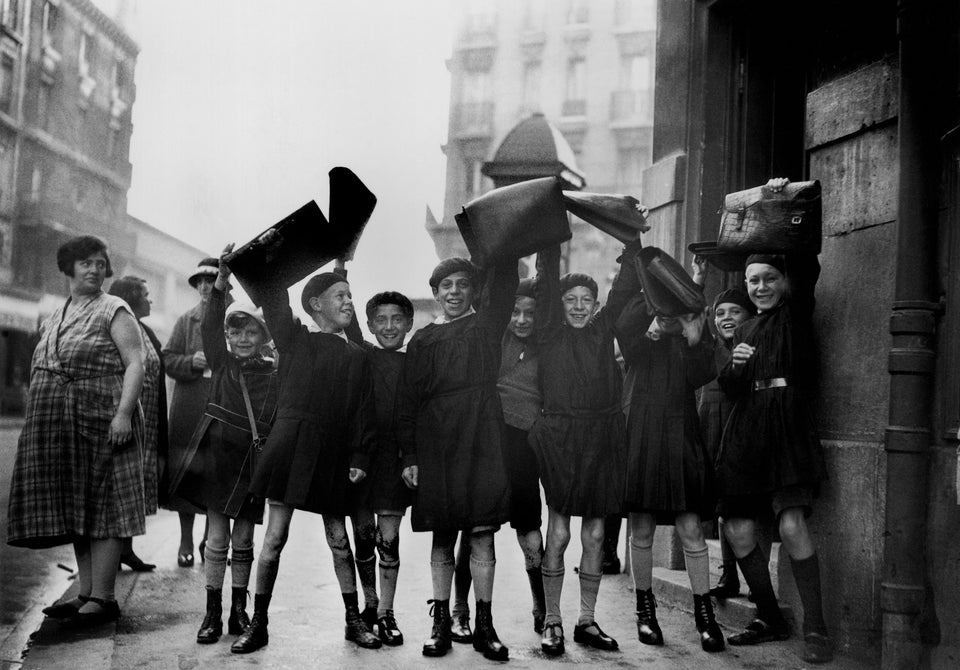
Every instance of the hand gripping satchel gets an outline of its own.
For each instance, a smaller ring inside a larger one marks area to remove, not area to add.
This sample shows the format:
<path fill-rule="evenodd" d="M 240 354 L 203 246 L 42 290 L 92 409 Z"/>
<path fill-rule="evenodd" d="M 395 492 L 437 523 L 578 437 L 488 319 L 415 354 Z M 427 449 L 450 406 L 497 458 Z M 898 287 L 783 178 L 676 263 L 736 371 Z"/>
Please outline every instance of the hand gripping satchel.
<path fill-rule="evenodd" d="M 756 253 L 771 253 L 820 252 L 822 232 L 821 189 L 819 181 L 789 182 L 779 193 L 762 186 L 728 194 L 725 198 L 717 247 L 718 251 L 743 254 Z"/>
<path fill-rule="evenodd" d="M 658 316 L 674 317 L 692 313 L 700 314 L 706 306 L 702 291 L 680 264 L 667 253 L 656 247 L 645 247 L 638 252 L 637 261 L 638 276 L 643 288 L 643 292 L 649 309 Z"/>
<path fill-rule="evenodd" d="M 636 209 L 640 202 L 630 195 L 592 193 L 565 190 L 563 196 L 567 210 L 581 218 L 591 225 L 625 244 L 637 238 L 639 232 L 647 232 L 650 228 L 644 216 Z"/>

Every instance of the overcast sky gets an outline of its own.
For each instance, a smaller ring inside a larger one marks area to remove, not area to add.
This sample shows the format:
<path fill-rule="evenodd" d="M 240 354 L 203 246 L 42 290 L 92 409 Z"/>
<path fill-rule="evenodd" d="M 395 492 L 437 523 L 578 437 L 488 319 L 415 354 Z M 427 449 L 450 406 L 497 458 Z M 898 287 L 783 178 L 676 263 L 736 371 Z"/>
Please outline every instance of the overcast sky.
<path fill-rule="evenodd" d="M 429 295 L 426 279 L 437 259 L 424 226 L 426 205 L 441 213 L 446 162 L 440 147 L 445 142 L 449 101 L 450 3 L 446 0 L 272 0 L 268 3 L 247 0 L 140 0 L 131 31 L 141 48 L 137 63 L 131 158 L 134 173 L 127 210 L 133 215 L 211 253 L 218 253 L 227 241 L 243 243 L 313 198 L 328 213 L 328 170 L 337 165 L 349 166 L 380 199 L 359 247 L 350 275 L 355 297 L 365 301 L 373 292 L 393 287 L 415 297 Z"/>

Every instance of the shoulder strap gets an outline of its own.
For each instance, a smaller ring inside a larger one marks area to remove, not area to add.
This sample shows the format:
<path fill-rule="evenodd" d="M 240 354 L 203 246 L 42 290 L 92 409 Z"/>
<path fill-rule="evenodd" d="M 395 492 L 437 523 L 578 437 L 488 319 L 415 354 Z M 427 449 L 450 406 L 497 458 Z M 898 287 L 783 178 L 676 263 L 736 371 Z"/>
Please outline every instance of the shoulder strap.
<path fill-rule="evenodd" d="M 261 448 L 261 441 L 259 436 L 250 398 L 245 382 L 242 370 L 238 370 L 238 374 L 242 393 L 253 438 L 253 446 L 259 451 Z"/>

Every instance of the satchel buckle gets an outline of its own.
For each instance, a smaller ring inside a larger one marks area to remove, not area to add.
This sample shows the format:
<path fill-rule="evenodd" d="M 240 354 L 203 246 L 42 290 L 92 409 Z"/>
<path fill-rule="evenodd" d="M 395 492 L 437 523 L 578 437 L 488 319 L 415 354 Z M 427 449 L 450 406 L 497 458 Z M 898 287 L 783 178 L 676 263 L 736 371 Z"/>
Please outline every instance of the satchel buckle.
<path fill-rule="evenodd" d="M 791 224 L 793 225 L 797 225 L 801 224 L 803 219 L 802 215 L 794 215 L 791 219 Z"/>
<path fill-rule="evenodd" d="M 252 446 L 254 450 L 258 453 L 262 452 L 263 446 L 265 442 L 265 438 L 258 436 L 252 440 Z"/>
<path fill-rule="evenodd" d="M 744 218 L 745 220 L 746 207 L 741 206 L 737 211 L 737 223 L 736 230 L 739 231 L 742 229 Z"/>

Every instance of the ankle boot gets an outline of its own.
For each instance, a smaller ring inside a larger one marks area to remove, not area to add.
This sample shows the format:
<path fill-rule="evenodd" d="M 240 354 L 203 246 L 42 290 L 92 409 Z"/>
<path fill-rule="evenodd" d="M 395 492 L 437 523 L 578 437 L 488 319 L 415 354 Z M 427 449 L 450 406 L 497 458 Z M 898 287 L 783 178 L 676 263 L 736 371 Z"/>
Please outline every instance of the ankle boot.
<path fill-rule="evenodd" d="M 464 606 L 461 610 L 453 613 L 451 624 L 451 641 L 461 643 L 470 643 L 473 639 L 473 633 L 470 624 L 470 612 L 468 606 Z"/>
<path fill-rule="evenodd" d="M 249 653 L 257 650 L 268 644 L 268 631 L 267 627 L 268 621 L 267 611 L 271 596 L 267 594 L 254 594 L 254 613 L 249 624 L 231 646 L 231 653 Z"/>
<path fill-rule="evenodd" d="M 475 627 L 473 639 L 474 649 L 483 653 L 484 657 L 491 660 L 502 661 L 508 660 L 508 648 L 501 643 L 493 626 L 491 606 L 491 602 L 476 600 L 476 606 Z"/>
<path fill-rule="evenodd" d="M 702 649 L 708 652 L 722 651 L 725 647 L 724 638 L 715 618 L 711 600 L 709 595 L 698 595 L 694 594 L 694 610 L 696 626 L 699 633 Z"/>
<path fill-rule="evenodd" d="M 710 590 L 709 594 L 719 600 L 722 600 L 739 596 L 740 588 L 740 584 L 737 571 L 736 560 L 722 562 L 721 574 L 715 587 Z"/>
<path fill-rule="evenodd" d="M 534 604 L 532 612 L 533 620 L 533 626 L 536 633 L 543 634 L 543 623 L 546 610 L 542 571 L 541 567 L 536 567 L 527 570 L 528 577 L 530 584 Z"/>
<path fill-rule="evenodd" d="M 424 656 L 436 657 L 443 656 L 451 649 L 451 619 L 449 609 L 449 599 L 444 600 L 428 600 L 428 604 L 431 604 L 430 614 L 433 618 L 433 626 L 430 640 L 423 645 L 422 652 Z"/>
<path fill-rule="evenodd" d="M 231 606 L 228 618 L 228 633 L 232 635 L 240 635 L 246 627 L 250 625 L 250 620 L 247 614 L 246 609 L 247 593 L 246 588 L 240 587 L 233 587 L 232 591 Z"/>
<path fill-rule="evenodd" d="M 656 602 L 651 588 L 645 591 L 637 591 L 637 620 L 638 640 L 648 645 L 664 645 L 663 635 L 658 623 L 656 615 Z"/>
<path fill-rule="evenodd" d="M 197 642 L 201 644 L 208 644 L 217 642 L 222 634 L 222 589 L 214 589 L 208 586 L 206 589 L 207 600 L 206 609 L 206 613 L 199 630 L 197 634 Z"/>
<path fill-rule="evenodd" d="M 367 625 L 361 617 L 358 605 L 346 605 L 345 614 L 345 639 L 353 642 L 362 648 L 371 649 L 375 649 L 380 648 L 382 644 L 379 638 L 372 633 Z"/>

